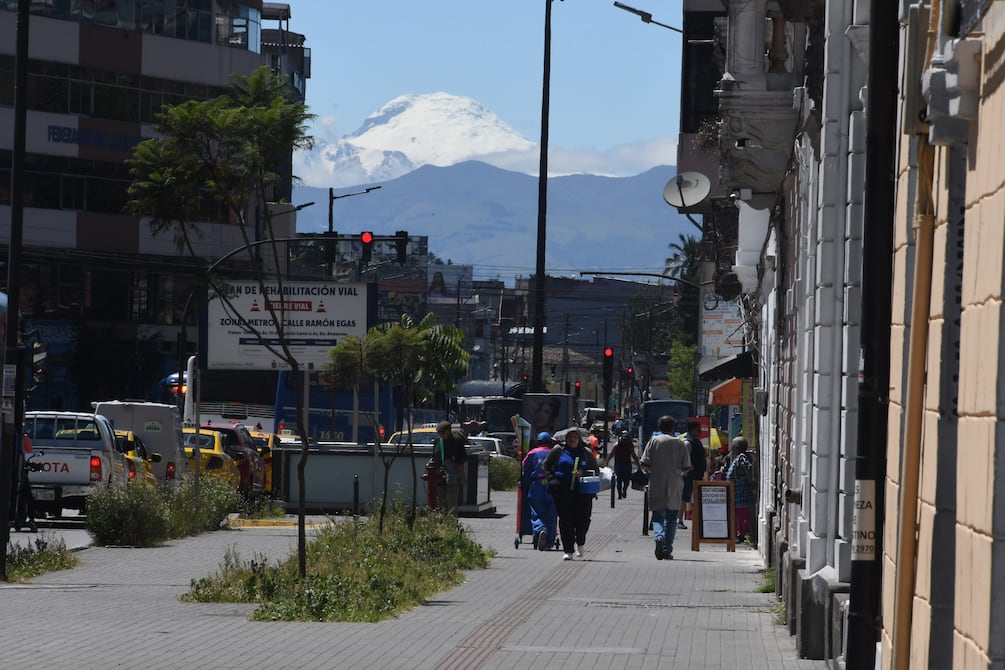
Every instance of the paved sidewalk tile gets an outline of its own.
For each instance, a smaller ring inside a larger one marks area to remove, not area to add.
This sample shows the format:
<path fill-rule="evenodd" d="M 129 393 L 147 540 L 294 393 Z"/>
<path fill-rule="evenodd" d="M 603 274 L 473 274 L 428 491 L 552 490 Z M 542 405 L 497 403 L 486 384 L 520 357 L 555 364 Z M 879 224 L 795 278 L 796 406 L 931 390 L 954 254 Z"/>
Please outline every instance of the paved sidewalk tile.
<path fill-rule="evenodd" d="M 396 618 L 376 624 L 251 622 L 248 617 L 254 606 L 182 603 L 179 599 L 193 579 L 215 573 L 229 552 L 243 558 L 284 556 L 296 550 L 295 526 L 254 526 L 211 533 L 149 549 L 91 547 L 79 552 L 82 564 L 73 570 L 46 574 L 27 585 L 0 585 L 0 638 L 5 668 L 141 668 L 145 670 L 209 668 L 283 668 L 496 669 L 524 667 L 570 668 L 705 668 L 740 667 L 780 669 L 826 668 L 825 662 L 800 660 L 786 628 L 775 623 L 775 596 L 757 592 L 763 565 L 756 551 L 743 545 L 733 554 L 721 547 L 704 545 L 698 553 L 690 551 L 690 530 L 678 530 L 673 561 L 655 561 L 652 536 L 642 536 L 642 494 L 633 491 L 612 510 L 606 491 L 597 500 L 582 560 L 562 561 L 560 552 L 533 550 L 530 537 L 516 535 L 516 493 L 493 493 L 497 515 L 463 520 L 480 542 L 498 552 L 488 569 L 469 572 L 463 584 Z"/>

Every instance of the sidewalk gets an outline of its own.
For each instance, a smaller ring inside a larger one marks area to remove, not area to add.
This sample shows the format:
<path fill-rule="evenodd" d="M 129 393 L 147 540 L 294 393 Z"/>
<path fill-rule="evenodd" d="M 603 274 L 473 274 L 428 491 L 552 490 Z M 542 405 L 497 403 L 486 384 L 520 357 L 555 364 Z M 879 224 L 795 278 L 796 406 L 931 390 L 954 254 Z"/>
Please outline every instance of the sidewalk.
<path fill-rule="evenodd" d="M 533 551 L 527 536 L 516 548 L 515 493 L 492 493 L 499 511 L 493 518 L 464 519 L 481 543 L 498 551 L 489 569 L 470 572 L 465 583 L 394 619 L 376 624 L 308 623 L 260 623 L 247 620 L 253 606 L 181 603 L 178 599 L 193 579 L 216 572 L 228 550 L 247 560 L 256 556 L 280 557 L 296 549 L 296 527 L 252 527 L 216 532 L 150 549 L 91 547 L 78 553 L 82 564 L 72 571 L 48 573 L 28 585 L 0 585 L 0 639 L 6 668 L 100 668 L 112 666 L 149 669 L 246 668 L 548 668 L 826 668 L 825 662 L 799 660 L 787 629 L 774 623 L 775 596 L 756 592 L 762 563 L 756 551 L 741 545 L 734 554 L 707 544 L 698 552 L 690 551 L 690 530 L 678 530 L 673 561 L 656 561 L 652 536 L 642 536 L 642 494 L 633 491 L 612 510 L 606 491 L 596 501 L 584 559 L 562 562 L 561 553 Z"/>

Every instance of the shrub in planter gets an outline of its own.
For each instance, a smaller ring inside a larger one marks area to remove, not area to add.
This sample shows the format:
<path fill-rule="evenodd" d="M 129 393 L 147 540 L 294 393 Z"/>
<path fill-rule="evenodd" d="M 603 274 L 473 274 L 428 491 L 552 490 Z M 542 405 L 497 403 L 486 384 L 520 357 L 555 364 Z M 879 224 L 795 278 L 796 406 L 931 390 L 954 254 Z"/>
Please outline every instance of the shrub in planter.
<path fill-rule="evenodd" d="M 512 490 L 516 488 L 519 482 L 520 474 L 520 463 L 515 459 L 509 457 L 501 456 L 499 457 L 491 458 L 489 462 L 489 481 L 490 489 L 499 491 Z"/>
<path fill-rule="evenodd" d="M 161 543 L 169 537 L 169 525 L 166 501 L 159 487 L 132 484 L 123 487 L 107 486 L 101 488 L 87 499 L 86 528 L 96 544 L 103 545 L 153 546 Z"/>

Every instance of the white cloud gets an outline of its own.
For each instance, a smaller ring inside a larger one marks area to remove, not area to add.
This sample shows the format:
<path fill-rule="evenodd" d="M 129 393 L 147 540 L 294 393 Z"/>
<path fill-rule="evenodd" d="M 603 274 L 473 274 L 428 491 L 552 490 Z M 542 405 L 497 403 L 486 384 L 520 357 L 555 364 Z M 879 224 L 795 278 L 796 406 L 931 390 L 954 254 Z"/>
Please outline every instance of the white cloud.
<path fill-rule="evenodd" d="M 550 177 L 572 174 L 587 174 L 616 177 L 625 177 L 640 174 L 656 166 L 677 164 L 677 144 L 675 138 L 661 137 L 644 142 L 616 146 L 607 150 L 550 148 L 548 169 Z M 331 152 L 320 142 L 311 152 L 297 152 L 294 156 L 294 172 L 307 186 L 322 187 L 350 187 L 374 181 L 357 165 L 340 164 L 338 168 L 327 157 Z M 540 156 L 536 143 L 530 149 L 469 156 L 464 160 L 478 160 L 503 169 L 537 176 L 539 169 Z"/>
<path fill-rule="evenodd" d="M 479 160 L 503 169 L 534 175 L 538 174 L 540 158 L 538 144 L 523 137 L 495 115 L 470 98 L 441 93 L 400 95 L 376 111 L 351 135 L 333 139 L 336 129 L 335 116 L 320 117 L 315 123 L 316 145 L 310 152 L 298 152 L 294 157 L 294 172 L 309 187 L 348 187 L 394 179 L 423 165 L 450 165 L 469 160 Z M 647 141 L 600 150 L 591 148 L 569 149 L 550 146 L 548 171 L 550 175 L 587 174 L 616 177 L 634 176 L 656 166 L 676 163 L 676 141 L 668 136 Z"/>

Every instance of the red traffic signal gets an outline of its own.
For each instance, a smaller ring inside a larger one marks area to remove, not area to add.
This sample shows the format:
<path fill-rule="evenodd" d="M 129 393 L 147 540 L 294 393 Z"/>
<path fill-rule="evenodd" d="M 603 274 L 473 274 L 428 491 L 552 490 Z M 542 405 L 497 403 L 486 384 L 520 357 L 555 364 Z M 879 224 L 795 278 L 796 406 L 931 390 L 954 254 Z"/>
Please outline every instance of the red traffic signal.
<path fill-rule="evenodd" d="M 374 236 L 372 232 L 368 231 L 365 231 L 360 234 L 360 240 L 362 244 L 362 253 L 361 258 L 363 263 L 365 264 L 370 262 L 372 254 L 372 244 L 374 240 Z"/>
<path fill-rule="evenodd" d="M 605 395 L 610 393 L 612 388 L 613 368 L 613 349 L 608 347 L 603 350 L 604 355 L 602 368 L 603 370 L 603 385 Z"/>
<path fill-rule="evenodd" d="M 634 374 L 634 370 L 633 366 L 628 366 L 626 370 L 626 374 L 630 376 Z"/>
<path fill-rule="evenodd" d="M 578 389 L 581 387 L 581 382 L 578 380 L 576 380 L 575 383 L 575 388 Z"/>

